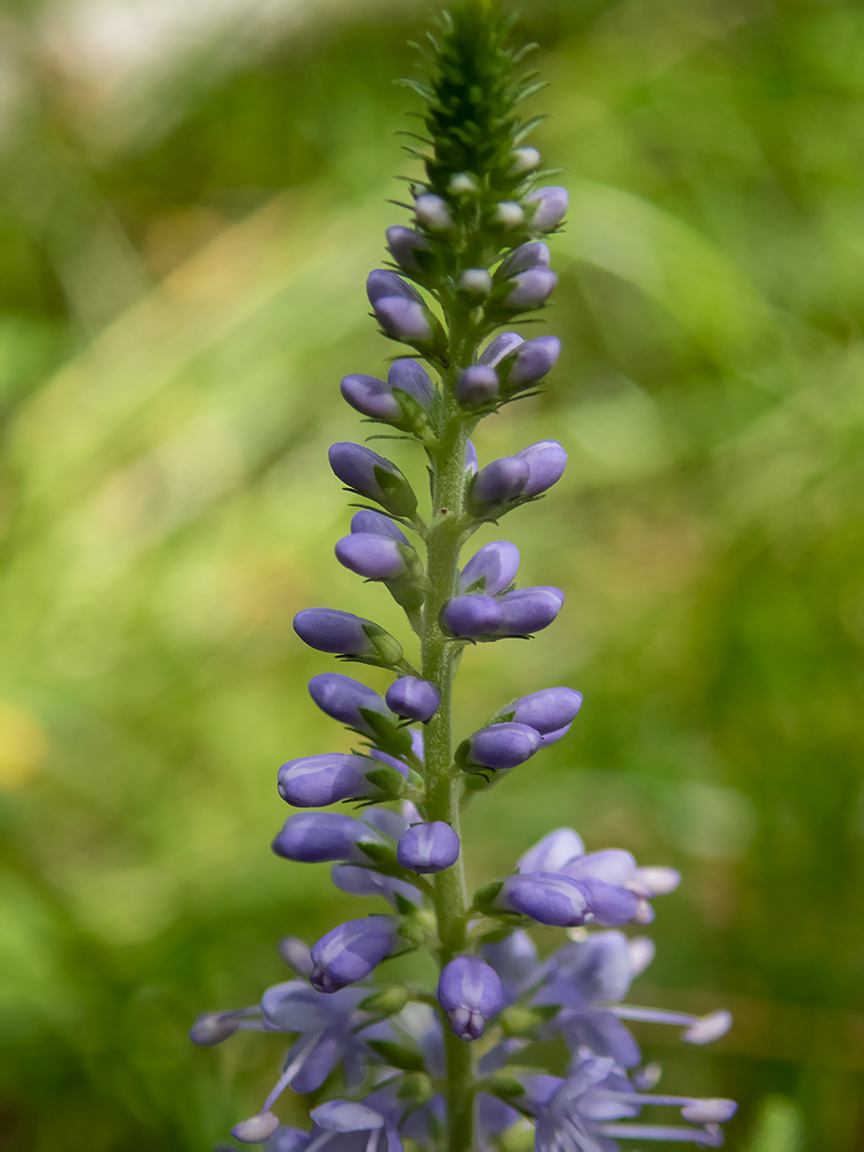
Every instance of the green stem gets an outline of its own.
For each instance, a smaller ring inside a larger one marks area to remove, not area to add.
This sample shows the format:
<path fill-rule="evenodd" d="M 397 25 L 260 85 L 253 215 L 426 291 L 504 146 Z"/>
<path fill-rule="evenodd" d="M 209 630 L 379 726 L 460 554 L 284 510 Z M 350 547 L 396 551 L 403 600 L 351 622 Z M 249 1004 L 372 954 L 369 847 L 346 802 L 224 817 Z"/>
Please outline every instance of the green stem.
<path fill-rule="evenodd" d="M 445 602 L 455 594 L 465 501 L 465 456 L 467 433 L 464 419 L 452 398 L 451 389 L 446 387 L 438 447 L 434 458 L 433 513 L 426 539 L 429 589 L 422 629 L 422 677 L 439 686 L 442 704 L 426 726 L 424 744 L 426 767 L 426 816 L 431 821 L 446 821 L 460 834 L 460 813 L 463 791 L 462 774 L 452 760 L 452 684 L 460 645 L 445 637 L 439 626 L 439 614 Z M 442 1019 L 446 1053 L 448 1152 L 469 1152 L 473 1144 L 474 1075 L 472 1045 L 455 1036 L 446 1019 Z M 442 969 L 456 955 L 465 951 L 467 894 L 461 853 L 457 864 L 435 876 L 434 905 L 440 944 L 439 964 Z"/>

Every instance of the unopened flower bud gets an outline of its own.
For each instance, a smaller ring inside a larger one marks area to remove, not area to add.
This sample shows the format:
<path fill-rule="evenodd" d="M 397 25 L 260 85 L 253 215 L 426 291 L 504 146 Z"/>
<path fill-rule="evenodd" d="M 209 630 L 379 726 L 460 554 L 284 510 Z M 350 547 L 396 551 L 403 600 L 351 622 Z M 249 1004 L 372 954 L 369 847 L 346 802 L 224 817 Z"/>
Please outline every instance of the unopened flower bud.
<path fill-rule="evenodd" d="M 395 262 L 404 270 L 411 273 L 421 273 L 422 269 L 415 258 L 418 252 L 429 252 L 429 247 L 426 241 L 420 234 L 410 227 L 399 225 L 387 227 L 386 234 L 388 248 Z"/>
<path fill-rule="evenodd" d="M 263 1144 L 276 1130 L 279 1126 L 279 1120 L 272 1112 L 268 1111 L 256 1115 L 238 1123 L 230 1130 L 233 1137 L 242 1143 L 251 1144 Z"/>
<path fill-rule="evenodd" d="M 520 273 L 531 270 L 545 270 L 549 268 L 550 260 L 550 252 L 548 246 L 539 240 L 520 245 L 509 254 L 502 262 L 496 272 L 496 279 L 508 279 Z"/>
<path fill-rule="evenodd" d="M 557 616 L 564 602 L 564 594 L 560 589 L 548 586 L 517 589 L 500 597 L 498 602 L 502 610 L 502 619 L 497 632 L 503 636 L 525 636 L 541 630 L 551 624 Z"/>
<path fill-rule="evenodd" d="M 545 440 L 528 446 L 516 453 L 516 457 L 528 464 L 529 475 L 522 492 L 526 496 L 537 496 L 552 487 L 562 477 L 567 461 L 567 453 L 559 442 L 552 440 Z"/>
<path fill-rule="evenodd" d="M 478 1039 L 483 1033 L 487 1021 L 498 1015 L 503 1007 L 503 992 L 500 978 L 491 966 L 478 956 L 458 956 L 445 966 L 440 977 L 437 992 L 438 999 L 447 1016 L 454 1033 L 461 1039 L 468 1041 Z"/>
<path fill-rule="evenodd" d="M 530 217 L 531 228 L 537 231 L 548 232 L 555 228 L 562 220 L 566 212 L 568 204 L 568 193 L 563 187 L 547 187 L 538 190 L 529 195 L 524 202 Z"/>
<path fill-rule="evenodd" d="M 295 807 L 306 808 L 317 808 L 344 800 L 367 796 L 378 791 L 366 778 L 366 774 L 373 766 L 373 762 L 367 757 L 354 754 L 322 753 L 289 761 L 280 768 L 278 776 L 278 791 L 283 800 Z"/>
<path fill-rule="evenodd" d="M 512 711 L 514 721 L 530 725 L 542 736 L 556 731 L 570 724 L 579 712 L 583 701 L 582 693 L 566 687 L 555 687 L 541 690 L 519 698 L 504 711 Z"/>
<path fill-rule="evenodd" d="M 450 180 L 448 186 L 448 190 L 452 195 L 457 197 L 474 195 L 479 191 L 479 187 L 475 178 L 469 173 L 461 172 L 453 175 Z"/>
<path fill-rule="evenodd" d="M 403 551 L 408 552 L 410 545 L 401 545 L 388 537 L 365 533 L 356 533 L 340 539 L 335 546 L 335 554 L 340 563 L 354 573 L 370 580 L 379 581 L 393 580 L 408 573 L 408 567 Z"/>
<path fill-rule="evenodd" d="M 371 731 L 360 710 L 375 711 L 387 716 L 387 709 L 380 695 L 370 688 L 348 676 L 337 673 L 322 673 L 312 678 L 308 685 L 310 695 L 319 708 L 333 719 L 371 735 Z"/>
<path fill-rule="evenodd" d="M 377 836 L 367 825 L 345 814 L 316 812 L 294 814 L 288 818 L 271 846 L 275 854 L 295 862 L 314 863 L 363 858 L 355 846 L 363 840 L 377 841 Z"/>
<path fill-rule="evenodd" d="M 295 632 L 312 648 L 327 653 L 354 657 L 385 666 L 390 666 L 398 662 L 402 655 L 402 650 L 396 639 L 374 622 L 340 610 L 324 608 L 312 608 L 303 610 L 295 616 L 293 624 Z"/>
<path fill-rule="evenodd" d="M 380 299 L 387 298 L 399 298 L 415 302 L 422 303 L 422 298 L 419 291 L 393 271 L 382 269 L 375 269 L 368 275 L 366 285 L 367 296 L 373 308 Z"/>
<path fill-rule="evenodd" d="M 467 758 L 471 764 L 496 770 L 507 770 L 524 763 L 538 750 L 540 743 L 540 736 L 530 725 L 508 722 L 490 725 L 474 733 L 469 742 Z"/>
<path fill-rule="evenodd" d="M 431 231 L 447 231 L 453 227 L 453 220 L 448 205 L 442 197 L 432 193 L 426 193 L 417 198 L 414 203 L 414 209 L 417 219 Z"/>
<path fill-rule="evenodd" d="M 508 502 L 521 496 L 530 474 L 529 463 L 518 456 L 510 456 L 493 460 L 479 472 L 471 488 L 469 497 L 470 503 L 475 508 Z"/>
<path fill-rule="evenodd" d="M 391 422 L 402 418 L 402 410 L 389 385 L 377 378 L 361 374 L 353 374 L 343 377 L 340 387 L 343 398 L 354 408 L 363 415 L 374 419 Z"/>
<path fill-rule="evenodd" d="M 434 395 L 434 388 L 427 372 L 417 361 L 411 358 L 406 357 L 395 360 L 388 371 L 387 382 L 391 388 L 398 388 L 412 397 L 426 410 L 431 407 Z"/>
<path fill-rule="evenodd" d="M 513 164 L 509 171 L 510 176 L 515 176 L 529 173 L 537 169 L 541 162 L 542 158 L 540 153 L 536 148 L 528 146 L 515 149 L 513 153 Z"/>
<path fill-rule="evenodd" d="M 521 205 L 514 201 L 503 201 L 496 205 L 494 216 L 495 221 L 504 228 L 510 230 L 517 228 L 524 222 L 525 217 L 525 213 Z"/>
<path fill-rule="evenodd" d="M 384 536 L 403 544 L 409 544 L 408 539 L 395 523 L 386 515 L 370 509 L 362 509 L 354 514 L 351 520 L 350 527 L 352 533 L 370 533 L 375 535 Z"/>
<path fill-rule="evenodd" d="M 393 916 L 370 916 L 340 925 L 323 936 L 311 948 L 313 966 L 309 982 L 319 991 L 329 993 L 366 978 L 384 958 L 396 949 L 398 942 Z"/>
<path fill-rule="evenodd" d="M 500 393 L 499 379 L 493 367 L 477 364 L 464 369 L 457 379 L 454 389 L 454 394 L 459 404 L 468 409 L 479 409 L 498 400 Z"/>
<path fill-rule="evenodd" d="M 561 341 L 555 336 L 543 336 L 523 343 L 518 349 L 506 375 L 505 383 L 508 389 L 522 388 L 535 383 L 548 373 L 557 361 L 561 348 Z"/>
<path fill-rule="evenodd" d="M 386 694 L 386 703 L 393 712 L 402 718 L 426 723 L 434 715 L 440 704 L 440 691 L 434 683 L 411 676 L 405 676 L 397 680 L 391 685 Z"/>
<path fill-rule="evenodd" d="M 485 594 L 475 594 L 456 597 L 447 602 L 442 611 L 441 618 L 443 624 L 452 635 L 460 638 L 473 639 L 495 634 L 503 621 L 503 613 L 499 600 Z"/>
<path fill-rule="evenodd" d="M 459 290 L 469 297 L 484 298 L 490 294 L 492 287 L 492 279 L 487 270 L 480 268 L 471 268 L 462 273 L 458 284 Z"/>
<path fill-rule="evenodd" d="M 373 310 L 383 332 L 392 339 L 411 344 L 422 346 L 430 344 L 433 340 L 434 332 L 430 314 L 423 304 L 400 297 L 380 297 L 373 306 Z"/>
<path fill-rule="evenodd" d="M 507 307 L 521 310 L 537 308 L 544 304 L 557 285 L 557 276 L 553 271 L 542 269 L 533 269 L 518 274 L 510 280 L 511 288 L 503 301 Z"/>
<path fill-rule="evenodd" d="M 450 825 L 441 821 L 413 825 L 400 837 L 397 848 L 397 857 L 400 865 L 419 874 L 429 874 L 441 871 L 452 866 L 459 857 L 460 843 L 458 835 Z"/>
<path fill-rule="evenodd" d="M 328 456 L 331 468 L 336 476 L 345 484 L 362 495 L 377 502 L 394 515 L 411 516 L 417 508 L 416 497 L 407 479 L 394 464 L 366 447 L 348 442 L 337 442 L 330 447 Z"/>
<path fill-rule="evenodd" d="M 459 589 L 463 594 L 479 582 L 483 584 L 474 589 L 490 596 L 494 596 L 504 591 L 511 585 L 517 574 L 520 560 L 519 549 L 509 541 L 493 541 L 483 546 L 466 564 L 460 576 Z"/>
<path fill-rule="evenodd" d="M 525 343 L 524 339 L 519 333 L 507 332 L 496 337 L 484 350 L 478 358 L 480 364 L 496 367 L 501 361 L 510 355 L 521 345 Z"/>
<path fill-rule="evenodd" d="M 498 899 L 499 905 L 532 918 L 542 924 L 565 927 L 582 925 L 589 912 L 589 902 L 584 887 L 577 882 L 559 874 L 539 872 L 510 876 L 505 880 Z"/>
<path fill-rule="evenodd" d="M 189 1038 L 194 1045 L 205 1047 L 217 1045 L 238 1031 L 239 1023 L 236 1013 L 230 1012 L 205 1014 L 199 1017 L 189 1032 Z"/>

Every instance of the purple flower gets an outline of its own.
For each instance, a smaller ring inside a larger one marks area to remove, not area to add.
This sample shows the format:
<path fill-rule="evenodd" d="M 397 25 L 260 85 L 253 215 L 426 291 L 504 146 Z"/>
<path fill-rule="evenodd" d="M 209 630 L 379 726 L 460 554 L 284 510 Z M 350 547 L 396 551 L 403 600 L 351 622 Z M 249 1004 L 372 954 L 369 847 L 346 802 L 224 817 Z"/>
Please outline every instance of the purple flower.
<path fill-rule="evenodd" d="M 340 925 L 323 936 L 311 948 L 313 967 L 309 982 L 321 992 L 331 993 L 366 978 L 382 960 L 396 950 L 399 940 L 395 930 L 395 919 L 389 916 L 370 916 Z"/>
<path fill-rule="evenodd" d="M 520 553 L 515 545 L 507 541 L 494 541 L 485 545 L 470 559 L 461 573 L 459 587 L 461 592 L 465 593 L 472 589 L 493 597 L 506 590 L 512 583 L 516 576 L 520 560 Z"/>
<path fill-rule="evenodd" d="M 568 204 L 568 193 L 563 187 L 547 187 L 538 190 L 527 197 L 524 201 L 529 210 L 531 227 L 537 231 L 546 232 L 553 230 L 562 220 L 566 212 Z"/>
<path fill-rule="evenodd" d="M 518 456 L 510 456 L 493 460 L 478 473 L 470 490 L 470 503 L 479 510 L 486 506 L 508 502 L 521 496 L 530 475 L 529 463 Z"/>
<path fill-rule="evenodd" d="M 349 570 L 367 579 L 375 581 L 388 581 L 407 575 L 410 570 L 405 556 L 414 552 L 410 545 L 401 545 L 389 537 L 368 533 L 353 533 L 338 541 L 335 547 L 335 554 L 340 563 Z"/>
<path fill-rule="evenodd" d="M 524 339 L 519 333 L 507 332 L 498 336 L 485 348 L 478 358 L 480 364 L 495 367 L 525 343 Z"/>
<path fill-rule="evenodd" d="M 405 676 L 397 680 L 391 685 L 386 694 L 387 705 L 394 713 L 402 718 L 426 723 L 436 712 L 440 704 L 440 691 L 435 684 L 412 676 Z"/>
<path fill-rule="evenodd" d="M 396 524 L 386 515 L 370 509 L 362 509 L 354 514 L 351 521 L 350 528 L 352 533 L 368 533 L 381 536 L 386 536 L 400 543 L 409 544 L 408 539 Z"/>
<path fill-rule="evenodd" d="M 456 597 L 447 602 L 442 611 L 442 623 L 454 636 L 464 638 L 475 638 L 489 636 L 497 632 L 503 620 L 503 612 L 500 601 L 485 594 L 471 594 Z"/>
<path fill-rule="evenodd" d="M 293 624 L 295 632 L 311 647 L 323 652 L 340 655 L 391 668 L 402 658 L 402 648 L 390 634 L 373 622 L 339 610 L 323 608 L 304 609 L 295 616 Z"/>
<path fill-rule="evenodd" d="M 231 1130 L 231 1135 L 240 1142 L 250 1144 L 262 1144 L 279 1127 L 279 1120 L 271 1111 L 265 1111 L 238 1123 Z"/>
<path fill-rule="evenodd" d="M 328 453 L 330 465 L 336 476 L 351 489 L 362 495 L 379 503 L 389 512 L 398 516 L 411 516 L 416 511 L 417 503 L 416 497 L 404 475 L 394 464 L 366 447 L 348 442 L 339 442 L 332 445 Z"/>
<path fill-rule="evenodd" d="M 584 886 L 569 878 L 556 873 L 541 872 L 513 875 L 506 879 L 497 900 L 500 906 L 527 916 L 543 924 L 554 926 L 569 927 L 583 924 L 590 911 L 587 893 Z"/>
<path fill-rule="evenodd" d="M 296 807 L 322 807 L 339 801 L 373 795 L 379 790 L 366 779 L 366 774 L 374 765 L 370 758 L 354 754 L 324 753 L 305 757 L 289 761 L 280 768 L 278 776 L 278 788 L 280 796 L 288 803 Z"/>
<path fill-rule="evenodd" d="M 352 374 L 343 377 L 340 387 L 343 398 L 353 407 L 363 415 L 378 420 L 389 422 L 400 421 L 403 417 L 403 411 L 390 386 L 376 377 L 362 374 Z"/>
<path fill-rule="evenodd" d="M 561 342 L 556 336 L 543 336 L 524 343 L 516 349 L 516 355 L 506 375 L 504 383 L 508 390 L 520 389 L 536 383 L 554 367 L 560 354 Z"/>
<path fill-rule="evenodd" d="M 417 219 L 431 231 L 447 231 L 453 227 L 453 222 L 448 205 L 443 198 L 435 194 L 426 193 L 419 196 L 414 203 L 414 208 Z"/>
<path fill-rule="evenodd" d="M 486 365 L 478 364 L 464 369 L 457 379 L 454 389 L 454 394 L 458 402 L 464 407 L 472 410 L 481 408 L 497 401 L 500 391 L 499 380 L 494 368 Z"/>
<path fill-rule="evenodd" d="M 386 228 L 387 246 L 394 260 L 404 271 L 415 274 L 421 273 L 422 269 L 416 258 L 418 252 L 429 252 L 429 247 L 425 239 L 415 230 L 406 226 L 397 225 Z"/>
<path fill-rule="evenodd" d="M 338 889 L 351 895 L 364 896 L 381 896 L 396 907 L 400 898 L 417 907 L 423 906 L 423 894 L 411 884 L 398 878 L 379 873 L 369 866 L 361 866 L 350 864 L 335 864 L 331 870 L 331 880 Z"/>
<path fill-rule="evenodd" d="M 496 631 L 500 636 L 526 636 L 550 625 L 556 618 L 564 602 L 564 594 L 560 589 L 548 586 L 517 589 L 502 596 L 498 601 L 502 614 L 501 622 Z"/>
<path fill-rule="evenodd" d="M 556 687 L 541 690 L 519 698 L 503 710 L 504 714 L 512 712 L 512 718 L 515 722 L 530 725 L 542 736 L 554 733 L 569 726 L 580 710 L 583 698 L 581 693 L 566 687 Z"/>
<path fill-rule="evenodd" d="M 502 279 L 508 279 L 522 272 L 539 269 L 548 269 L 550 262 L 550 254 L 548 246 L 539 240 L 520 245 L 509 254 L 502 262 L 497 271 L 497 276 Z"/>
<path fill-rule="evenodd" d="M 516 868 L 520 872 L 556 872 L 585 853 L 584 844 L 580 836 L 570 828 L 561 828 L 549 833 L 520 858 Z"/>
<path fill-rule="evenodd" d="M 314 812 L 294 814 L 288 818 L 271 846 L 274 853 L 289 860 L 312 863 L 345 860 L 364 862 L 368 859 L 357 846 L 360 842 L 380 843 L 380 837 L 376 836 L 368 825 L 344 814 Z"/>
<path fill-rule="evenodd" d="M 557 276 L 554 272 L 540 268 L 521 272 L 509 281 L 512 286 L 504 299 L 504 303 L 507 307 L 521 310 L 540 307 L 553 292 L 557 284 Z"/>
<path fill-rule="evenodd" d="M 312 1110 L 310 1116 L 314 1124 L 309 1142 L 322 1152 L 402 1152 L 402 1143 L 395 1126 L 390 1120 L 366 1103 L 350 1102 L 341 1098 L 327 1102 Z"/>
<path fill-rule="evenodd" d="M 373 736 L 373 731 L 361 713 L 361 709 L 376 712 L 389 719 L 389 712 L 384 702 L 378 693 L 353 678 L 337 673 L 322 673 L 309 680 L 309 691 L 310 695 L 319 708 L 333 719 L 358 730 L 369 736 Z"/>
<path fill-rule="evenodd" d="M 497 1015 L 503 1007 L 503 996 L 501 982 L 496 972 L 480 956 L 458 956 L 445 966 L 440 976 L 437 993 L 439 1002 L 446 1013 L 454 1033 L 462 1040 L 474 1040 L 482 1036 L 487 1021 Z"/>
<path fill-rule="evenodd" d="M 395 360 L 388 371 L 387 383 L 390 387 L 405 392 L 426 409 L 430 408 L 434 399 L 435 389 L 427 372 L 415 359 L 405 357 Z"/>
<path fill-rule="evenodd" d="M 531 445 L 521 450 L 515 455 L 521 460 L 528 464 L 529 472 L 528 479 L 523 488 L 522 494 L 526 496 L 536 496 L 548 490 L 559 480 L 565 469 L 567 461 L 567 454 L 561 444 L 553 440 L 546 440 Z"/>
<path fill-rule="evenodd" d="M 423 304 L 397 296 L 380 298 L 373 306 L 373 310 L 383 332 L 389 338 L 421 348 L 431 346 L 436 334 L 432 316 Z"/>
<path fill-rule="evenodd" d="M 367 295 L 370 303 L 373 307 L 381 298 L 401 298 L 409 301 L 422 302 L 422 298 L 419 292 L 410 284 L 392 271 L 381 269 L 377 269 L 368 274 L 366 285 Z"/>
<path fill-rule="evenodd" d="M 353 1089 L 362 1082 L 371 1054 L 365 1043 L 363 1028 L 370 1022 L 370 1016 L 358 1007 L 369 990 L 349 988 L 325 995 L 311 987 L 304 981 L 290 981 L 268 988 L 261 1000 L 263 1030 L 299 1035 L 288 1052 L 279 1082 L 264 1106 L 269 1108 L 286 1086 L 301 1095 L 317 1090 L 338 1063 L 343 1065 L 346 1080 Z"/>
<path fill-rule="evenodd" d="M 419 874 L 436 873 L 452 866 L 459 857 L 460 843 L 458 835 L 450 825 L 441 821 L 414 824 L 403 834 L 398 843 L 397 857 L 400 865 Z"/>
<path fill-rule="evenodd" d="M 474 733 L 470 739 L 467 755 L 468 760 L 471 764 L 496 770 L 506 770 L 522 764 L 536 752 L 540 744 L 539 734 L 529 725 L 515 723 L 500 723 L 487 726 Z"/>

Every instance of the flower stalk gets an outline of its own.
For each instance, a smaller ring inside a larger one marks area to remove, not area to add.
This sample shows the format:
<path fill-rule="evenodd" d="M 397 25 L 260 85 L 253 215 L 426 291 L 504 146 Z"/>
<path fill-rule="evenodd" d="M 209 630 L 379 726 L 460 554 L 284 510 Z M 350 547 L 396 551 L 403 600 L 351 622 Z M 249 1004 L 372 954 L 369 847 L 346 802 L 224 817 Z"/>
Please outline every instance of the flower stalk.
<path fill-rule="evenodd" d="M 386 900 L 387 910 L 339 924 L 309 947 L 293 936 L 281 942 L 281 955 L 296 977 L 266 990 L 259 1007 L 202 1016 L 190 1036 L 200 1046 L 216 1045 L 242 1029 L 294 1035 L 278 1080 L 259 1113 L 234 1125 L 234 1138 L 272 1152 L 401 1152 L 403 1137 L 436 1152 L 485 1151 L 522 1117 L 534 1124 L 536 1152 L 618 1152 L 620 1140 L 667 1139 L 717 1147 L 732 1101 L 649 1094 L 657 1077 L 623 1020 L 650 1020 L 684 1027 L 683 1041 L 698 1045 L 718 1038 L 731 1022 L 723 1012 L 702 1019 L 620 1003 L 654 952 L 649 940 L 619 930 L 652 920 L 651 898 L 673 891 L 679 878 L 672 868 L 640 868 L 626 849 L 590 852 L 572 828 L 554 830 L 521 857 L 513 873 L 467 893 L 461 827 L 462 808 L 544 748 L 566 737 L 582 705 L 582 694 L 569 687 L 539 688 L 503 705 L 473 732 L 453 735 L 453 690 L 460 658 L 471 645 L 530 637 L 554 623 L 565 595 L 554 586 L 516 587 L 520 551 L 506 539 L 488 542 L 466 561 L 461 552 L 473 534 L 544 495 L 564 474 L 566 450 L 550 439 L 480 466 L 471 436 L 484 418 L 536 391 L 561 351 L 558 338 L 496 331 L 538 316 L 557 284 L 546 239 L 560 227 L 568 203 L 564 188 L 542 185 L 541 154 L 523 142 L 535 123 L 521 121 L 520 102 L 538 87 L 508 43 L 509 26 L 493 0 L 457 0 L 428 41 L 425 79 L 407 82 L 424 101 L 423 128 L 407 151 L 423 164 L 423 176 L 409 181 L 411 222 L 386 230 L 393 266 L 370 272 L 366 294 L 384 337 L 408 346 L 383 379 L 356 372 L 342 379 L 342 396 L 367 419 L 414 441 L 429 463 L 432 506 L 424 510 L 410 481 L 392 461 L 362 445 L 342 441 L 329 449 L 330 468 L 362 505 L 334 552 L 346 569 L 386 587 L 419 640 L 419 670 L 398 639 L 373 621 L 333 608 L 304 608 L 295 618 L 295 632 L 310 647 L 348 662 L 385 669 L 396 677 L 383 696 L 354 678 L 333 672 L 314 676 L 309 687 L 313 703 L 352 733 L 352 749 L 289 760 L 278 772 L 279 794 L 296 809 L 351 803 L 356 814 L 303 811 L 290 815 L 272 843 L 277 856 L 300 863 L 331 863 L 333 884 L 354 896 Z M 436 990 L 374 983 L 375 972 L 388 958 L 425 948 L 440 970 Z M 528 1045 L 558 1037 L 571 1055 L 564 1076 L 536 1075 L 514 1059 Z M 312 1131 L 282 1125 L 273 1109 L 287 1089 L 330 1096 L 311 1111 Z M 527 929 L 536 924 L 587 930 L 541 961 Z M 686 1125 L 627 1123 L 651 1105 L 677 1109 Z"/>

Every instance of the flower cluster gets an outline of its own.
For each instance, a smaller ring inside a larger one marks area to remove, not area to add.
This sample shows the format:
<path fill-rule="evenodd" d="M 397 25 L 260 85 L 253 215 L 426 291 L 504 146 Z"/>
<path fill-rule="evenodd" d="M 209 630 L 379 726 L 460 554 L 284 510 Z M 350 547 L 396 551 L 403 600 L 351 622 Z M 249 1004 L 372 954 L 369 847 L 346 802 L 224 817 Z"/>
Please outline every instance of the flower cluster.
<path fill-rule="evenodd" d="M 431 510 L 423 513 L 411 481 L 393 462 L 360 443 L 336 442 L 328 454 L 333 472 L 361 506 L 335 550 L 338 562 L 364 579 L 382 583 L 401 607 L 419 642 L 419 668 L 411 664 L 400 641 L 373 621 L 330 607 L 305 608 L 294 619 L 297 636 L 319 652 L 386 670 L 392 679 L 383 695 L 351 675 L 323 671 L 308 684 L 314 704 L 353 735 L 354 748 L 288 760 L 278 771 L 278 793 L 294 810 L 272 843 L 274 853 L 293 862 L 331 864 L 334 885 L 353 896 L 383 897 L 385 909 L 338 925 L 310 946 L 289 936 L 280 949 L 295 978 L 267 989 L 258 1006 L 201 1016 L 190 1033 L 197 1045 L 216 1045 L 240 1030 L 278 1031 L 291 1037 L 281 1074 L 259 1112 L 232 1128 L 235 1139 L 274 1152 L 397 1152 L 403 1141 L 458 1152 L 491 1146 L 515 1124 L 533 1124 L 537 1152 L 612 1152 L 628 1139 L 723 1143 L 719 1124 L 735 1113 L 732 1101 L 651 1093 L 658 1076 L 624 1021 L 654 1021 L 679 1027 L 687 1044 L 707 1044 L 730 1027 L 725 1011 L 702 1017 L 624 1005 L 631 982 L 653 958 L 651 941 L 620 929 L 652 922 L 652 899 L 674 890 L 680 878 L 672 868 L 642 867 L 622 848 L 591 851 L 569 827 L 552 831 L 517 861 L 512 873 L 466 895 L 459 814 L 466 803 L 568 733 L 582 706 L 582 694 L 567 686 L 542 688 L 512 700 L 453 746 L 451 692 L 460 654 L 471 645 L 531 637 L 556 621 L 564 593 L 552 586 L 517 587 L 520 551 L 505 539 L 486 543 L 464 561 L 461 550 L 476 531 L 546 494 L 565 472 L 566 452 L 550 439 L 481 465 L 470 436 L 483 418 L 532 392 L 555 364 L 561 347 L 556 337 L 492 333 L 541 311 L 557 283 L 545 238 L 563 222 L 568 196 L 562 187 L 539 186 L 541 155 L 523 142 L 527 129 L 514 110 L 531 85 L 515 78 L 519 54 L 505 48 L 506 25 L 491 6 L 465 2 L 446 15 L 432 44 L 429 83 L 412 83 L 425 100 L 424 181 L 410 184 L 412 222 L 386 230 L 392 266 L 369 273 L 366 294 L 382 333 L 415 353 L 395 359 L 385 379 L 356 373 L 342 379 L 341 394 L 366 419 L 395 431 L 425 454 L 432 480 Z M 385 982 L 376 971 L 387 959 L 420 950 L 431 951 L 440 969 L 436 988 Z M 282 1092 L 338 1094 L 311 1110 L 311 1131 L 283 1126 L 272 1109 Z M 530 1062 L 531 1045 L 557 1037 L 570 1055 L 561 1076 L 542 1074 Z M 528 930 L 536 924 L 568 929 L 568 942 L 541 960 Z M 646 1123 L 643 1114 L 654 1106 L 673 1111 L 672 1122 Z M 354 804 L 354 813 L 316 810 L 342 801 Z"/>

